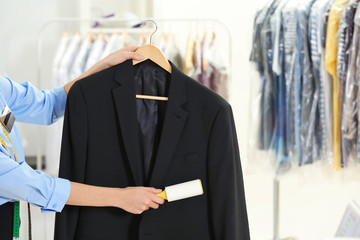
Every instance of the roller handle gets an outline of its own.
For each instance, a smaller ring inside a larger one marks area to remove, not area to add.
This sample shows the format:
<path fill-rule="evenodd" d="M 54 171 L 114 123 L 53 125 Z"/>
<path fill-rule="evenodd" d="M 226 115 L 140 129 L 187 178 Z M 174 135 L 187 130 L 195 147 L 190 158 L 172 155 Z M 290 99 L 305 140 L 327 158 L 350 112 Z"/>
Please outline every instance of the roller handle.
<path fill-rule="evenodd" d="M 166 190 L 164 190 L 160 193 L 156 194 L 158 196 L 164 199 L 165 200 L 167 200 Z"/>

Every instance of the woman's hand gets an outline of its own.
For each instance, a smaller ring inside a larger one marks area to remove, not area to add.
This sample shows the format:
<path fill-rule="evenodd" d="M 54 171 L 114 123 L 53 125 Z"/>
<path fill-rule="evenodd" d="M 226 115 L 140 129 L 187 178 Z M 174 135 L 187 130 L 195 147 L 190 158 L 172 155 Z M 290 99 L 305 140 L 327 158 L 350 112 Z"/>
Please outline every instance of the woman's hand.
<path fill-rule="evenodd" d="M 138 60 L 143 60 L 143 56 L 139 54 L 135 53 L 135 51 L 140 47 L 136 46 L 130 45 L 112 53 L 106 57 L 95 64 L 89 69 L 84 73 L 74 80 L 66 84 L 64 88 L 67 95 L 69 91 L 73 84 L 78 80 L 108 68 L 121 63 L 129 59 Z"/>
<path fill-rule="evenodd" d="M 156 195 L 157 194 L 162 192 L 162 190 L 148 187 L 128 187 L 123 189 L 119 189 L 120 196 L 118 199 L 118 207 L 128 212 L 135 214 L 140 214 L 149 209 L 149 208 L 158 209 L 159 205 L 164 203 L 164 199 Z"/>

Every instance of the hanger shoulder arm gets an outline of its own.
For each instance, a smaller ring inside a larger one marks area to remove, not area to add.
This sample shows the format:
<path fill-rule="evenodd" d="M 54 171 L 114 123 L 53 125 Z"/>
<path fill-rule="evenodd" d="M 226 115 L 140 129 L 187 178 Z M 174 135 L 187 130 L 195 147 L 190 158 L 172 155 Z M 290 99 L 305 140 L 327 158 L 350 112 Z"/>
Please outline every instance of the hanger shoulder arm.
<path fill-rule="evenodd" d="M 139 63 L 148 59 L 152 60 L 154 62 L 164 69 L 170 73 L 171 73 L 171 66 L 170 64 L 160 49 L 159 50 L 156 46 L 149 44 L 147 45 L 145 45 L 137 49 L 135 52 L 143 56 L 144 56 L 144 60 L 138 61 L 133 60 L 133 64 L 135 65 Z"/>

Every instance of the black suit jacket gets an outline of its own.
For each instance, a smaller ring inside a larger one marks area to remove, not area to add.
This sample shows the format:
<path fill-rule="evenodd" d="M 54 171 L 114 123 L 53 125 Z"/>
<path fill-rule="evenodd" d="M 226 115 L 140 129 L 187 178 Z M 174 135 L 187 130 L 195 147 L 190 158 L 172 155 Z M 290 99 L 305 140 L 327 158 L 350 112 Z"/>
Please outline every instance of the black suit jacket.
<path fill-rule="evenodd" d="M 69 93 L 65 114 L 60 169 L 59 176 L 77 182 L 100 186 L 124 188 L 130 186 L 149 186 L 162 189 L 167 186 L 200 178 L 203 184 L 204 195 L 173 202 L 167 202 L 156 210 L 151 209 L 140 215 L 133 215 L 121 209 L 111 208 L 82 207 L 66 206 L 63 211 L 56 216 L 55 240 L 133 240 L 137 239 L 168 240 L 250 240 L 238 145 L 233 116 L 230 105 L 217 94 L 185 75 L 173 65 L 163 126 L 157 153 L 149 181 L 145 180 L 143 173 L 143 164 L 140 159 L 134 79 L 132 60 L 123 63 L 76 82 Z"/>

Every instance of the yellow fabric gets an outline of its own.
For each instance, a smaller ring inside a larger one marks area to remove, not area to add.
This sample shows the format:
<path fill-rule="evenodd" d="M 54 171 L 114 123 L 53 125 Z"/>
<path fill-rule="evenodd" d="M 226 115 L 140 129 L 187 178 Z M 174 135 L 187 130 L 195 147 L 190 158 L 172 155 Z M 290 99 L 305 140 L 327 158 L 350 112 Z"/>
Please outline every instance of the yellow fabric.
<path fill-rule="evenodd" d="M 335 169 L 339 170 L 340 168 L 341 157 L 340 142 L 340 130 L 341 96 L 340 85 L 338 81 L 337 70 L 337 61 L 338 39 L 338 32 L 340 20 L 343 12 L 349 0 L 336 0 L 332 6 L 330 11 L 327 30 L 326 46 L 325 51 L 325 65 L 326 69 L 332 77 L 333 81 L 333 120 L 334 124 L 333 128 L 334 144 L 334 165 Z"/>
<path fill-rule="evenodd" d="M 190 33 L 187 40 L 186 51 L 185 55 L 184 68 L 183 70 L 185 74 L 189 75 L 193 70 L 194 68 L 193 63 L 193 59 L 194 44 L 194 40 L 192 34 Z"/>

